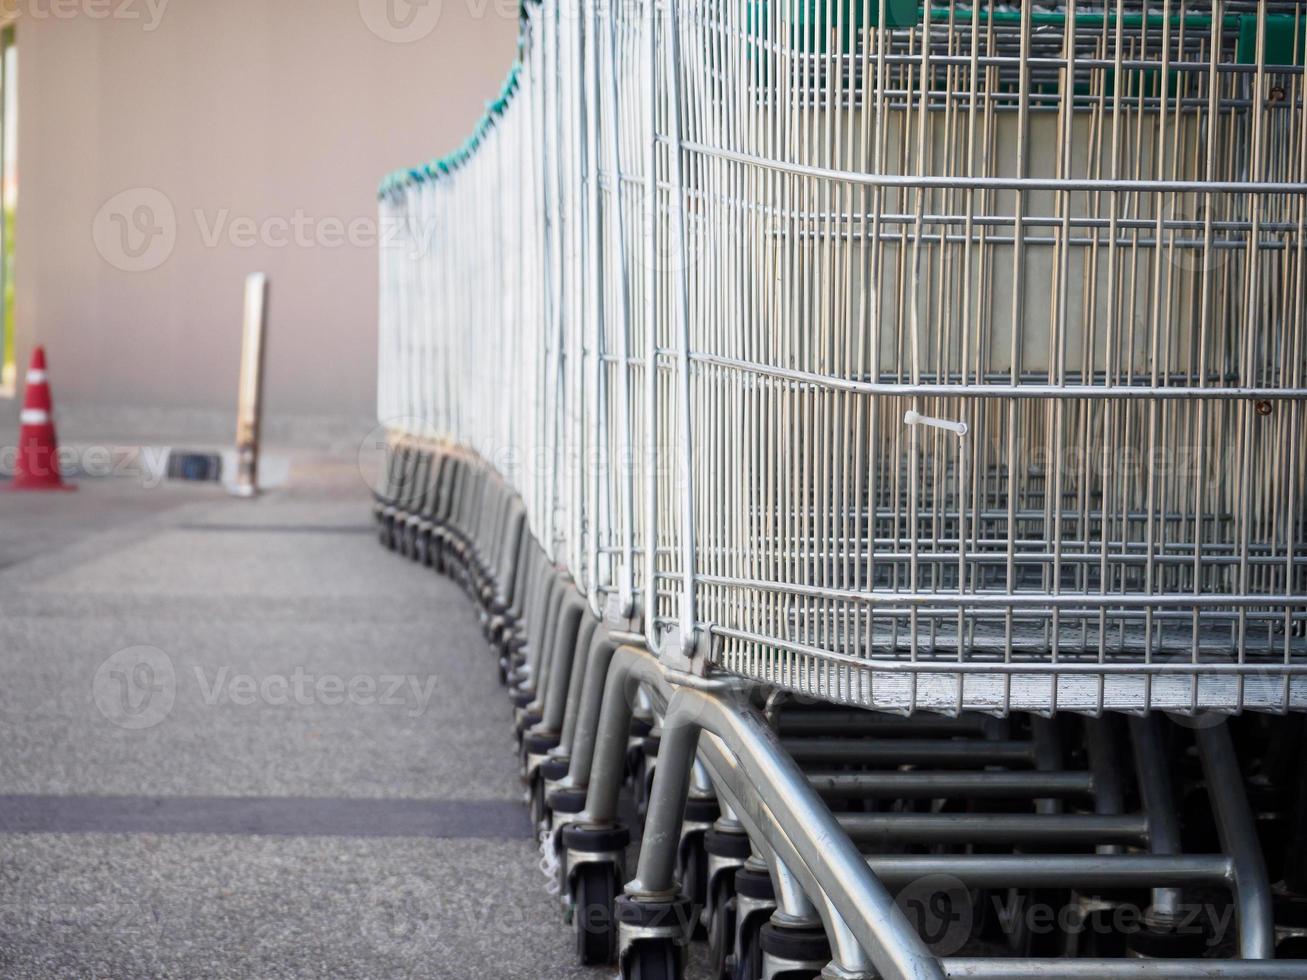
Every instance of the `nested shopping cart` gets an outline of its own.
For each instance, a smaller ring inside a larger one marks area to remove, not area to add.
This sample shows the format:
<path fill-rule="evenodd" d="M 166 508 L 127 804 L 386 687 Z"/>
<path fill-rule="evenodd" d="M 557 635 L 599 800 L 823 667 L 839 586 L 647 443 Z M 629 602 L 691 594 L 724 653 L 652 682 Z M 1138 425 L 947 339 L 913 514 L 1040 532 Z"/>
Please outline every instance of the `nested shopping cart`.
<path fill-rule="evenodd" d="M 1307 930 L 1307 313 L 1307 11 L 1301 3 L 926 4 L 896 0 L 547 0 L 523 6 L 520 53 L 505 88 L 463 149 L 384 183 L 379 413 L 393 440 L 377 511 L 386 543 L 455 575 L 475 598 L 515 707 L 514 728 L 545 870 L 573 925 L 582 962 L 618 962 L 626 977 L 681 977 L 687 939 L 706 935 L 714 977 L 1302 977 Z"/>

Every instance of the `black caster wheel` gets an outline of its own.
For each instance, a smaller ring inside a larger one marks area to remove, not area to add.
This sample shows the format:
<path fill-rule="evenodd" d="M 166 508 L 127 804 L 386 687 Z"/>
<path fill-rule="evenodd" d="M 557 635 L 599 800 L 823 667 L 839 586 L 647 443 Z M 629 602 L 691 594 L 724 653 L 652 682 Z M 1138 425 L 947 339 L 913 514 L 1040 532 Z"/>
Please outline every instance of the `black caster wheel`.
<path fill-rule="evenodd" d="M 389 518 L 383 523 L 382 536 L 382 542 L 385 547 L 392 551 L 396 550 L 397 544 L 395 529 L 394 518 Z"/>
<path fill-rule="evenodd" d="M 637 783 L 640 772 L 644 764 L 644 756 L 643 749 L 637 746 L 628 748 L 625 755 L 623 776 L 625 783 L 634 787 Z"/>
<path fill-rule="evenodd" d="M 1281 940 L 1276 949 L 1276 955 L 1277 959 L 1294 960 L 1307 960 L 1307 937 L 1299 936 L 1295 936 Z"/>
<path fill-rule="evenodd" d="M 628 748 L 626 757 L 625 776 L 637 790 L 641 775 L 648 776 L 655 764 L 660 744 L 660 736 L 645 730 L 648 723 L 641 724 L 637 718 L 631 722 L 633 740 Z M 644 734 L 636 734 L 638 730 Z"/>
<path fill-rule="evenodd" d="M 540 723 L 540 717 L 535 711 L 524 715 L 524 717 L 534 719 L 528 729 L 523 731 L 520 737 L 524 760 L 526 755 L 546 755 L 559 745 L 560 737 L 557 732 L 542 732 L 531 730 Z"/>
<path fill-rule="evenodd" d="M 513 688 L 510 692 L 510 699 L 515 707 L 524 710 L 535 700 L 536 695 L 534 690 L 519 686 Z"/>
<path fill-rule="evenodd" d="M 733 933 L 725 938 L 727 947 L 733 949 L 738 942 L 739 955 L 728 958 L 725 976 L 733 980 L 761 980 L 763 968 L 763 954 L 761 944 L 762 929 L 768 922 L 771 914 L 765 905 L 741 919 L 738 902 L 732 899 L 730 906 L 732 911 Z M 774 901 L 774 891 L 767 871 L 757 871 L 746 867 L 736 871 L 733 886 L 736 895 L 769 902 Z"/>
<path fill-rule="evenodd" d="M 432 564 L 430 541 L 430 536 L 426 533 L 421 533 L 416 536 L 414 552 L 414 560 L 423 566 L 428 567 Z"/>
<path fill-rule="evenodd" d="M 1025 955 L 1037 958 L 1060 957 L 1066 955 L 1066 937 L 1057 934 L 1055 929 L 1051 935 L 1032 930 L 1027 938 L 1028 947 L 1030 951 Z M 1032 890 L 1030 894 L 1031 905 L 1051 909 L 1066 909 L 1071 907 L 1074 900 L 1073 894 L 1068 890 Z"/>
<path fill-rule="evenodd" d="M 670 939 L 649 939 L 636 942 L 623 959 L 621 977 L 625 980 L 684 980 L 684 969 L 682 950 Z"/>
<path fill-rule="evenodd" d="M 720 873 L 713 884 L 713 900 L 709 909 L 710 915 L 708 926 L 710 980 L 732 980 L 732 973 L 728 960 L 732 953 L 736 928 L 734 878 L 734 870 Z"/>
<path fill-rule="evenodd" d="M 1005 940 L 1010 950 L 1017 956 L 1044 958 L 1055 958 L 1067 955 L 1065 934 L 1058 930 L 1032 930 L 1027 908 L 1065 909 L 1070 907 L 1072 897 L 1069 891 L 1044 889 L 1030 890 L 1009 889 L 1007 893 L 1006 907 L 1015 926 L 1006 931 Z M 952 908 L 950 895 L 950 903 L 947 908 Z"/>
<path fill-rule="evenodd" d="M 615 866 L 609 862 L 580 865 L 574 877 L 572 919 L 578 960 L 583 965 L 608 965 L 616 958 L 618 946 L 618 930 L 613 911 L 614 900 L 619 890 Z"/>
<path fill-rule="evenodd" d="M 679 861 L 679 877 L 682 893 L 690 899 L 695 910 L 705 908 L 707 898 L 708 858 L 704 845 L 703 833 L 696 833 L 683 840 Z M 700 940 L 706 937 L 706 929 L 703 923 L 697 919 L 693 924 L 692 938 Z"/>
<path fill-rule="evenodd" d="M 1074 956 L 1106 959 L 1126 957 L 1131 955 L 1127 945 L 1130 937 L 1118 931 L 1113 922 L 1116 908 L 1102 908 L 1090 911 L 1088 915 L 1076 928 L 1074 937 L 1068 937 L 1068 956 Z M 1199 950 L 1195 957 L 1202 958 L 1205 954 L 1205 950 Z"/>
<path fill-rule="evenodd" d="M 763 960 L 760 929 L 756 924 L 750 925 L 746 923 L 744 930 L 740 936 L 740 957 L 734 964 L 734 973 L 733 980 L 762 980 Z"/>
<path fill-rule="evenodd" d="M 549 822 L 551 815 L 546 799 L 547 794 L 541 774 L 537 771 L 531 780 L 528 799 L 530 819 L 534 828 L 541 828 Z"/>
<path fill-rule="evenodd" d="M 632 777 L 634 799 L 636 810 L 642 825 L 648 809 L 656 764 L 656 757 L 652 758 L 642 754 L 633 768 Z"/>
<path fill-rule="evenodd" d="M 1191 959 L 1202 958 L 1211 945 L 1211 937 L 1200 928 L 1192 928 L 1184 931 L 1173 931 L 1144 929 L 1131 933 L 1126 939 L 1126 946 L 1130 955 L 1150 959 Z"/>
<path fill-rule="evenodd" d="M 763 925 L 759 933 L 761 952 L 786 961 L 826 964 L 832 955 L 829 942 L 822 928 L 791 928 L 769 922 Z M 793 968 L 774 973 L 771 980 L 819 980 L 823 966 L 808 968 Z"/>

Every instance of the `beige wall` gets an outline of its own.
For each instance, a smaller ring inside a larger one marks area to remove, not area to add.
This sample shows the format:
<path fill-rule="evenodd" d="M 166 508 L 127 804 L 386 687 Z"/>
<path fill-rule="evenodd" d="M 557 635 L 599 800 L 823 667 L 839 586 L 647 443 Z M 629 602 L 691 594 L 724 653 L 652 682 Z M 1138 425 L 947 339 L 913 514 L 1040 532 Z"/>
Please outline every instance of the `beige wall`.
<path fill-rule="evenodd" d="M 19 372 L 33 343 L 47 344 L 59 418 L 73 437 L 205 438 L 229 436 L 237 383 L 243 277 L 250 271 L 267 271 L 272 289 L 266 368 L 266 418 L 271 437 L 295 442 L 345 438 L 374 413 L 377 257 L 368 229 L 357 227 L 354 242 L 333 247 L 339 227 L 358 221 L 375 224 L 375 189 L 383 173 L 439 155 L 460 143 L 501 83 L 516 48 L 516 8 L 503 0 L 429 0 L 428 7 L 408 8 L 405 0 L 169 0 L 154 30 L 147 0 L 17 0 L 20 86 L 17 285 Z M 120 228 L 103 208 L 115 195 L 138 187 L 152 192 L 114 205 L 130 219 L 142 201 L 163 212 L 159 191 L 175 210 L 175 246 L 156 236 L 163 263 L 152 271 L 121 271 Z M 416 13 L 410 32 L 421 35 L 439 14 L 432 33 L 411 43 L 395 43 L 384 14 L 388 2 L 398 14 Z M 267 223 L 275 239 L 298 214 L 304 243 L 276 247 L 251 227 Z M 204 239 L 228 216 L 216 244 Z"/>

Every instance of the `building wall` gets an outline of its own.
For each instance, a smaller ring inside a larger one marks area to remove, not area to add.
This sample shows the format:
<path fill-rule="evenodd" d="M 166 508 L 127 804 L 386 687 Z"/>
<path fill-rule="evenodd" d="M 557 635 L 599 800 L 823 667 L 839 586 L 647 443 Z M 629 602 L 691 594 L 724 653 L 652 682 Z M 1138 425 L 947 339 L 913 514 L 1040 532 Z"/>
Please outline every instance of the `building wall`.
<path fill-rule="evenodd" d="M 249 271 L 266 271 L 271 283 L 265 378 L 265 418 L 270 438 L 309 443 L 350 438 L 375 412 L 377 267 L 376 186 L 383 173 L 440 155 L 460 143 L 498 89 L 512 60 L 517 32 L 516 3 L 490 0 L 325 0 L 20 0 L 17 24 L 19 67 L 19 191 L 16 259 L 18 376 L 34 343 L 48 346 L 58 418 L 73 437 L 230 439 L 238 375 L 243 281 Z"/>

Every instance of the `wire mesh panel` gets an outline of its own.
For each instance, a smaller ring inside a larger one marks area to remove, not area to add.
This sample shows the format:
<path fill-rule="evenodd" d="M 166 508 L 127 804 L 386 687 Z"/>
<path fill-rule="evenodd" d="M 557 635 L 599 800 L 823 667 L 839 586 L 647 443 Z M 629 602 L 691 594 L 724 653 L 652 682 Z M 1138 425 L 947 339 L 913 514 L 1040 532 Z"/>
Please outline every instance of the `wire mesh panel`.
<path fill-rule="evenodd" d="M 417 251 L 384 250 L 381 416 L 429 419 L 434 432 L 482 452 L 527 499 L 533 531 L 601 609 L 611 596 L 642 611 L 650 645 L 705 650 L 718 667 L 825 698 L 891 710 L 1283 710 L 1307 707 L 1307 228 L 1307 113 L 1304 109 L 1304 8 L 1298 3 L 919 4 L 887 0 L 677 0 L 667 4 L 553 0 L 527 7 L 520 66 L 468 152 L 386 185 L 382 215 L 424 229 Z"/>
<path fill-rule="evenodd" d="M 701 481 L 699 611 L 722 640 L 718 657 L 727 668 L 833 698 L 895 709 L 1289 708 L 1307 693 L 1292 677 L 1307 657 L 1304 477 L 1303 178 L 1302 12 L 1296 6 L 1164 4 L 1044 8 L 707 2 L 680 9 L 688 206 L 711 228 L 692 271 L 694 413 L 703 470 L 743 478 Z"/>

